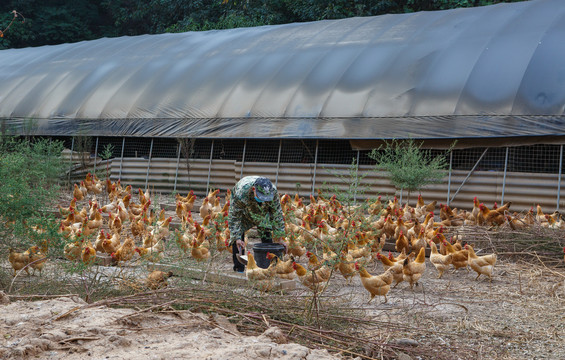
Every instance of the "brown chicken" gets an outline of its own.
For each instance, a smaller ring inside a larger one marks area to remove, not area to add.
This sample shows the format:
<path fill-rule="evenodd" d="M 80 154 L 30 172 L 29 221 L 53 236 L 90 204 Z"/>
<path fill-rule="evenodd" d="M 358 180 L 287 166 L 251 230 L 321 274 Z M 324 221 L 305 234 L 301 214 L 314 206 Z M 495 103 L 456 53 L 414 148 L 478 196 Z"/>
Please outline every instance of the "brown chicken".
<path fill-rule="evenodd" d="M 211 204 L 209 198 L 207 197 L 205 198 L 204 198 L 201 206 L 199 212 L 202 219 L 209 215 L 212 215 L 212 212 L 213 204 Z"/>
<path fill-rule="evenodd" d="M 396 240 L 395 248 L 397 252 L 401 253 L 404 251 L 405 253 L 409 253 L 410 249 L 408 240 L 401 230 L 398 237 Z"/>
<path fill-rule="evenodd" d="M 182 220 L 183 219 L 188 215 L 188 213 L 185 209 L 182 202 L 181 201 L 177 201 L 175 209 L 175 212 L 178 218 Z"/>
<path fill-rule="evenodd" d="M 84 182 L 87 192 L 94 194 L 98 194 L 102 193 L 103 189 L 102 183 L 98 180 L 97 182 L 96 180 L 91 173 L 87 173 Z"/>
<path fill-rule="evenodd" d="M 147 227 L 150 232 L 154 237 L 154 238 L 158 240 L 163 239 L 167 240 L 169 236 L 170 232 L 169 227 L 170 229 L 170 224 L 172 220 L 172 217 L 168 217 L 163 221 L 162 222 L 158 221 L 156 225 L 152 227 Z"/>
<path fill-rule="evenodd" d="M 84 207 L 78 212 L 74 211 L 74 222 L 76 223 L 81 222 L 81 223 L 86 221 L 87 219 L 88 221 L 88 209 L 85 207 Z"/>
<path fill-rule="evenodd" d="M 393 238 L 395 233 L 396 227 L 396 226 L 395 222 L 392 221 L 392 217 L 390 215 L 388 216 L 387 216 L 382 228 L 384 234 L 386 234 L 387 238 Z"/>
<path fill-rule="evenodd" d="M 195 239 L 193 234 L 189 231 L 185 231 L 181 233 L 179 230 L 175 230 L 174 238 L 177 244 L 182 251 L 186 253 L 191 247 L 191 242 Z"/>
<path fill-rule="evenodd" d="M 138 219 L 141 218 L 145 215 L 150 204 L 150 201 L 144 205 L 130 203 L 128 210 L 128 213 L 130 221 L 134 221 L 132 220 L 136 218 Z"/>
<path fill-rule="evenodd" d="M 386 242 L 386 234 L 382 234 L 379 239 L 379 237 L 375 235 L 370 235 L 374 237 L 373 238 L 371 244 L 371 252 L 373 253 L 377 253 L 381 251 L 382 251 Z"/>
<path fill-rule="evenodd" d="M 431 240 L 429 243 L 431 250 L 430 261 L 438 271 L 438 278 L 442 277 L 444 272 L 449 268 L 449 266 L 452 262 L 452 254 L 443 255 L 438 252 L 436 244 Z"/>
<path fill-rule="evenodd" d="M 490 254 L 481 256 L 477 256 L 472 246 L 468 245 L 465 245 L 465 248 L 468 252 L 468 263 L 471 268 L 478 274 L 475 280 L 479 279 L 480 275 L 487 275 L 492 283 L 492 275 L 494 267 L 496 263 L 497 258 L 496 254 Z"/>
<path fill-rule="evenodd" d="M 505 214 L 512 202 L 509 202 L 504 205 L 495 209 L 488 209 L 483 203 L 479 204 L 479 212 L 477 216 L 477 224 L 481 225 L 494 226 L 492 225 L 500 226 L 506 221 Z"/>
<path fill-rule="evenodd" d="M 403 234 L 405 237 L 408 232 L 408 228 L 406 224 L 402 218 L 398 218 L 396 222 L 395 232 L 394 234 L 394 238 L 398 239 L 400 236 L 400 234 Z"/>
<path fill-rule="evenodd" d="M 110 254 L 114 252 L 120 247 L 121 243 L 120 234 L 118 233 L 114 233 L 110 238 L 103 241 L 102 244 L 103 252 Z"/>
<path fill-rule="evenodd" d="M 149 189 L 147 189 L 144 193 L 143 190 L 140 188 L 138 188 L 138 190 L 139 200 L 140 204 L 144 205 L 150 201 L 151 200 L 150 197 Z"/>
<path fill-rule="evenodd" d="M 137 247 L 134 249 L 140 256 L 144 260 L 152 262 L 157 262 L 163 260 L 164 256 L 164 246 L 162 241 L 157 242 L 157 243 L 150 247 L 144 248 L 146 247 L 140 247 L 142 248 Z"/>
<path fill-rule="evenodd" d="M 335 267 L 349 283 L 355 274 L 356 270 L 355 265 L 356 262 L 352 256 L 344 251 L 342 251 L 340 255 L 339 260 L 335 265 Z"/>
<path fill-rule="evenodd" d="M 296 234 L 291 234 L 285 238 L 286 241 L 288 245 L 288 253 L 296 258 L 300 258 L 302 256 L 306 254 L 306 248 L 299 243 L 295 238 Z"/>
<path fill-rule="evenodd" d="M 166 287 L 168 286 L 168 278 L 174 276 L 173 272 L 172 271 L 166 272 L 157 270 L 153 270 L 148 276 L 146 282 L 147 287 L 150 289 L 154 290 Z"/>
<path fill-rule="evenodd" d="M 516 216 L 510 215 L 511 214 L 506 214 L 505 216 L 506 222 L 511 229 L 514 230 L 520 230 L 530 226 L 529 224 L 528 224 L 523 220 Z"/>
<path fill-rule="evenodd" d="M 257 281 L 260 280 L 272 280 L 276 273 L 277 262 L 272 262 L 267 269 L 262 268 L 257 265 L 252 253 L 247 253 L 248 261 L 246 269 L 246 275 L 249 280 Z"/>
<path fill-rule="evenodd" d="M 109 234 L 106 234 L 103 229 L 100 229 L 99 233 L 96 239 L 94 244 L 95 250 L 100 252 L 104 252 L 104 250 L 102 246 L 103 241 L 109 238 Z"/>
<path fill-rule="evenodd" d="M 111 253 L 112 259 L 118 264 L 122 262 L 128 261 L 132 259 L 135 253 L 135 244 L 133 238 L 127 236 L 123 243 L 117 248 L 115 252 Z"/>
<path fill-rule="evenodd" d="M 123 225 L 123 223 L 120 217 L 115 215 L 111 213 L 109 213 L 109 219 L 108 226 L 111 231 L 115 233 L 121 233 Z"/>
<path fill-rule="evenodd" d="M 85 224 L 87 229 L 98 229 L 102 226 L 103 222 L 102 212 L 99 208 L 93 215 L 93 219 L 87 219 Z"/>
<path fill-rule="evenodd" d="M 35 270 L 39 270 L 40 276 L 42 275 L 42 270 L 47 261 L 47 258 L 44 252 L 42 252 L 40 248 L 38 246 L 34 245 L 29 248 L 26 252 L 27 252 L 30 258 L 30 261 L 29 265 L 33 270 L 32 276 L 33 275 L 35 274 Z"/>
<path fill-rule="evenodd" d="M 409 282 L 411 290 L 413 286 L 415 283 L 417 286 L 419 280 L 423 274 L 426 268 L 425 259 L 425 249 L 421 248 L 415 260 L 413 261 L 409 258 L 405 258 L 403 265 L 403 273 L 405 281 Z"/>
<path fill-rule="evenodd" d="M 199 245 L 197 241 L 198 240 L 192 240 L 191 247 L 191 254 L 194 259 L 198 261 L 204 261 L 210 258 L 210 252 L 207 246 L 204 244 Z"/>
<path fill-rule="evenodd" d="M 229 238 L 226 238 L 224 233 L 217 231 L 214 236 L 214 237 L 216 241 L 216 249 L 220 252 L 226 251 L 231 249 L 230 245 L 229 244 Z"/>
<path fill-rule="evenodd" d="M 186 197 L 184 197 L 178 193 L 175 196 L 175 200 L 178 201 L 185 202 L 189 201 L 193 196 L 194 198 L 194 194 L 193 190 L 190 190 Z"/>
<path fill-rule="evenodd" d="M 153 246 L 158 242 L 155 238 L 154 236 L 149 233 L 146 233 L 142 238 L 142 247 L 147 248 L 149 248 Z"/>
<path fill-rule="evenodd" d="M 134 219 L 130 221 L 130 230 L 134 238 L 141 238 L 145 235 L 147 230 L 146 227 L 145 223 L 141 217 L 140 218 Z"/>
<path fill-rule="evenodd" d="M 357 245 L 349 243 L 348 245 L 347 243 L 347 251 L 348 255 L 352 257 L 355 260 L 360 260 L 361 262 L 365 261 L 367 262 L 371 260 L 371 247 L 367 246 L 363 246 L 359 247 Z"/>
<path fill-rule="evenodd" d="M 76 183 L 74 184 L 73 193 L 73 197 L 77 199 L 77 201 L 81 201 L 85 198 L 86 194 L 87 193 L 83 193 L 82 191 Z"/>
<path fill-rule="evenodd" d="M 422 248 L 426 248 L 425 230 L 422 226 L 419 232 L 415 237 L 410 240 L 412 248 L 413 253 L 419 253 L 420 249 Z"/>
<path fill-rule="evenodd" d="M 73 198 L 70 203 L 69 207 L 63 207 L 59 204 L 57 204 L 58 210 L 59 208 L 59 213 L 63 216 L 68 216 L 71 212 L 72 211 L 76 209 L 76 203 L 77 199 L 75 198 Z"/>
<path fill-rule="evenodd" d="M 421 194 L 418 197 L 417 203 L 416 205 L 416 209 L 418 209 L 420 213 L 419 215 L 424 215 L 427 213 L 432 212 L 436 209 L 437 201 L 430 202 L 429 204 L 425 204 Z"/>
<path fill-rule="evenodd" d="M 445 241 L 443 243 L 446 248 L 447 255 L 448 254 L 452 254 L 452 264 L 455 269 L 456 270 L 460 268 L 465 268 L 468 270 L 467 265 L 468 267 L 468 250 L 463 250 L 457 251 L 449 242 Z"/>
<path fill-rule="evenodd" d="M 24 252 L 22 253 L 17 252 L 13 249 L 9 249 L 9 255 L 8 259 L 14 271 L 14 276 L 16 276 L 18 271 L 24 269 L 27 274 L 28 276 L 29 274 L 29 267 L 27 267 L 30 261 L 30 256 Z"/>
<path fill-rule="evenodd" d="M 306 270 L 305 267 L 293 261 L 293 266 L 299 279 L 302 284 L 312 290 L 312 291 L 321 292 L 324 290 L 326 285 L 330 278 L 331 272 L 328 268 L 324 266 L 318 270 L 312 271 Z"/>
<path fill-rule="evenodd" d="M 267 252 L 266 256 L 272 263 L 273 261 L 276 263 L 275 268 L 275 275 L 282 279 L 291 280 L 297 277 L 292 264 L 294 260 L 291 256 L 287 261 L 283 261 L 275 254 Z"/>
<path fill-rule="evenodd" d="M 393 262 L 388 258 L 377 252 L 376 258 L 381 261 L 385 270 L 391 270 L 393 277 L 394 283 L 395 281 L 394 287 L 395 287 L 404 280 L 403 269 L 403 261 Z"/>
<path fill-rule="evenodd" d="M 67 243 L 64 247 L 64 256 L 68 259 L 72 261 L 76 260 L 80 258 L 81 258 L 82 246 L 83 239 L 79 239 L 78 240 Z M 79 237 L 80 238 L 80 234 Z"/>
<path fill-rule="evenodd" d="M 400 262 L 402 263 L 407 256 L 405 251 L 404 253 L 404 251 L 401 253 L 396 257 L 394 257 L 392 253 L 389 251 L 388 255 L 388 259 L 392 261 L 393 262 Z"/>
<path fill-rule="evenodd" d="M 85 246 L 84 247 L 81 252 L 81 259 L 83 263 L 89 265 L 93 264 L 96 258 L 96 252 L 95 248 L 91 245 L 90 244 Z"/>
<path fill-rule="evenodd" d="M 360 275 L 361 281 L 366 290 L 370 293 L 370 299 L 368 303 L 370 303 L 376 295 L 384 296 L 385 300 L 384 303 L 388 302 L 387 296 L 386 296 L 390 289 L 391 284 L 393 280 L 393 275 L 391 269 L 386 270 L 383 274 L 379 275 L 370 275 L 364 267 L 360 267 L 359 263 L 355 263 L 356 270 L 358 270 Z"/>
<path fill-rule="evenodd" d="M 499 226 L 503 224 L 505 221 L 505 216 L 504 218 L 505 210 L 503 209 L 507 209 L 509 207 L 510 203 L 508 203 L 503 206 L 498 208 L 495 210 L 491 210 L 486 213 L 486 216 L 483 212 L 483 217 L 484 215 L 485 219 L 486 224 L 491 225 L 495 225 Z"/>

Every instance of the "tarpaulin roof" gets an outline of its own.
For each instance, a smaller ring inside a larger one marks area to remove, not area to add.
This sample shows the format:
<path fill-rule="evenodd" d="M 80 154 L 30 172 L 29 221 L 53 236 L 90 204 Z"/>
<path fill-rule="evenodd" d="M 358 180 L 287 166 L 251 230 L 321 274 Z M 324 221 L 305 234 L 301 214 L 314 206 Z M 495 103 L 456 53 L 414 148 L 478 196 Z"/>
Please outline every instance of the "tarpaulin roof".
<path fill-rule="evenodd" d="M 503 137 L 565 135 L 565 0 L 536 0 L 474 8 L 357 18 L 215 31 L 105 38 L 77 43 L 0 51 L 0 118 L 5 128 L 45 135 L 72 135 L 237 138 L 343 138 L 350 139 Z"/>

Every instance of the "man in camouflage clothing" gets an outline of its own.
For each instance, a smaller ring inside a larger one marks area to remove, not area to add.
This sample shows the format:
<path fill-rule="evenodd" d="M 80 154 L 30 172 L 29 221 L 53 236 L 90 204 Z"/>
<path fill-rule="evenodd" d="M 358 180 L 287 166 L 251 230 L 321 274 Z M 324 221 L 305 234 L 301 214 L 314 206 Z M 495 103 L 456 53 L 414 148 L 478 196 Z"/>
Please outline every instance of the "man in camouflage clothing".
<path fill-rule="evenodd" d="M 268 178 L 256 176 L 247 176 L 238 181 L 232 190 L 231 195 L 228 219 L 234 266 L 234 271 L 243 272 L 245 267 L 237 258 L 236 254 L 239 254 L 239 249 L 242 250 L 241 254 L 245 254 L 245 249 L 244 236 L 246 231 L 256 226 L 261 237 L 261 242 L 266 243 L 272 242 L 273 236 L 286 247 L 286 245 L 282 239 L 285 233 L 285 226 L 280 201 L 276 187 L 271 182 Z"/>

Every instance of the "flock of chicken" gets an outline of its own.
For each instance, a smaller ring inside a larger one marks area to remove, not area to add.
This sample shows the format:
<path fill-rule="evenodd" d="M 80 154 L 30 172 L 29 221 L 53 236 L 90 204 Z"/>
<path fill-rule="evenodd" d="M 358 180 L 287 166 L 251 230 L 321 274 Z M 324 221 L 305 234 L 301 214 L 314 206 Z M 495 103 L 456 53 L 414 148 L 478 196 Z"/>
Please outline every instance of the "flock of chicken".
<path fill-rule="evenodd" d="M 489 210 L 475 199 L 477 211 L 465 212 L 440 204 L 440 221 L 436 223 L 433 211 L 437 208 L 435 202 L 426 205 L 420 195 L 416 207 L 401 206 L 396 197 L 386 203 L 378 199 L 369 201 L 363 206 L 343 206 L 334 195 L 328 200 L 319 193 L 317 198 L 311 196 L 307 206 L 297 194 L 293 198 L 287 194 L 281 196 L 281 204 L 286 222 L 289 259 L 283 261 L 272 254 L 267 254 L 268 258 L 275 259 L 267 269 L 258 268 L 251 254 L 246 272 L 248 277 L 260 284 L 261 289 L 271 289 L 273 277 L 289 279 L 297 276 L 301 283 L 314 291 L 323 291 L 334 272 L 339 273 L 349 281 L 358 273 L 363 285 L 371 295 L 370 302 L 377 294 L 385 297 L 394 281 L 394 286 L 405 280 L 413 289 L 426 270 L 425 252 L 427 247 L 431 248 L 430 261 L 437 269 L 439 279 L 451 265 L 456 269 L 470 267 L 479 275 L 485 275 L 492 279 L 492 272 L 497 259 L 495 254 L 478 256 L 471 245 L 462 245 L 460 235 L 453 236 L 449 242 L 443 233 L 446 228 L 467 224 L 491 225 L 499 212 L 506 217 L 510 203 L 496 209 Z M 375 259 L 382 263 L 385 270 L 381 275 L 370 275 L 365 267 Z M 395 257 L 390 251 L 387 257 L 380 253 L 386 242 L 393 242 L 399 254 Z M 305 254 L 308 259 L 307 264 L 302 265 L 296 261 Z M 321 260 L 313 251 L 322 254 Z"/>
<path fill-rule="evenodd" d="M 142 258 L 156 263 L 164 258 L 165 243 L 171 235 L 170 227 L 172 216 L 166 217 L 164 208 L 157 213 L 152 207 L 149 191 L 138 190 L 139 203 L 132 201 L 132 185 L 122 187 L 120 181 L 114 183 L 107 179 L 105 185 L 109 201 L 106 205 L 100 207 L 95 195 L 79 212 L 76 208 L 77 201 L 85 200 L 91 192 L 96 195 L 101 187 L 101 181 L 89 173 L 79 187 L 75 184 L 72 203 L 67 208 L 59 206 L 59 210 L 65 218 L 60 225 L 60 234 L 68 241 L 63 252 L 70 261 L 80 259 L 87 264 L 91 264 L 98 254 L 108 254 L 115 264 L 133 259 L 136 253 Z M 219 189 L 210 192 L 200 207 L 200 214 L 203 220 L 200 224 L 192 218 L 192 211 L 196 197 L 192 191 L 186 197 L 176 196 L 177 204 L 175 212 L 181 221 L 181 231 L 176 230 L 175 238 L 180 248 L 200 262 L 210 257 L 210 241 L 215 241 L 217 251 L 228 250 L 229 234 L 226 217 L 229 206 L 229 201 L 220 207 Z M 97 234 L 93 244 L 88 237 L 92 234 Z"/>
<path fill-rule="evenodd" d="M 471 245 L 462 245 L 462 235 L 454 235 L 449 242 L 443 232 L 448 227 L 452 233 L 459 226 L 469 225 L 496 226 L 505 225 L 517 229 L 536 224 L 549 227 L 564 227 L 558 213 L 545 215 L 538 204 L 536 214 L 532 209 L 524 216 L 509 213 L 509 203 L 489 209 L 475 198 L 472 211 L 458 210 L 439 204 L 439 222 L 434 215 L 437 202 L 425 204 L 420 195 L 415 207 L 400 204 L 397 199 L 382 201 L 381 196 L 362 205 L 344 206 L 338 201 L 335 195 L 328 199 L 319 194 L 306 205 L 302 197 L 285 194 L 280 198 L 285 220 L 288 253 L 283 260 L 272 254 L 266 254 L 271 263 L 266 269 L 257 266 L 253 254 L 249 254 L 246 275 L 258 287 L 265 290 L 271 289 L 275 278 L 290 279 L 297 277 L 303 285 L 314 291 L 324 291 L 333 273 L 339 273 L 349 281 L 358 274 L 364 287 L 370 292 L 371 300 L 377 295 L 386 296 L 391 286 L 406 280 L 412 289 L 426 271 L 425 249 L 431 247 L 430 261 L 437 270 L 439 279 L 450 267 L 457 269 L 469 267 L 477 273 L 477 279 L 483 274 L 491 279 L 496 259 L 496 254 L 478 256 Z M 104 183 L 90 172 L 82 182 L 74 185 L 73 198 L 68 207 L 58 206 L 63 219 L 60 223 L 59 233 L 65 240 L 64 254 L 70 260 L 93 264 L 97 256 L 109 255 L 115 265 L 131 260 L 136 256 L 154 262 L 164 259 L 165 243 L 171 235 L 170 226 L 173 217 L 166 217 L 164 208 L 157 213 L 152 206 L 149 191 L 138 190 L 138 204 L 132 198 L 132 187 L 108 180 Z M 192 217 L 196 197 L 191 190 L 185 198 L 177 193 L 175 213 L 180 220 L 180 227 L 173 234 L 179 248 L 198 261 L 209 260 L 212 254 L 229 250 L 229 229 L 227 225 L 230 191 L 227 189 L 223 205 L 218 190 L 211 190 L 203 200 L 199 209 L 201 224 Z M 46 260 L 47 246 L 34 246 L 22 253 L 11 250 L 9 259 L 14 271 L 33 269 L 41 270 Z M 148 276 L 147 285 L 152 288 L 164 286 L 171 273 L 159 272 Z M 379 275 L 370 275 L 365 267 L 374 260 L 382 262 L 385 272 Z M 395 248 L 399 254 L 384 256 L 381 252 L 386 242 L 395 242 Z M 96 196 L 106 191 L 109 202 L 101 207 Z M 76 206 L 84 204 L 80 211 Z"/>

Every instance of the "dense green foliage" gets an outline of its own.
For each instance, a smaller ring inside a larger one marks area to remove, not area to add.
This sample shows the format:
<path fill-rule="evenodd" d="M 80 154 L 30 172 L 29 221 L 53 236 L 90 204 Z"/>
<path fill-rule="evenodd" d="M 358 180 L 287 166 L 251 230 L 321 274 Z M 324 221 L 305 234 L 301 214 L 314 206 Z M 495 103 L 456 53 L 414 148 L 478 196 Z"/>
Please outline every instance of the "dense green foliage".
<path fill-rule="evenodd" d="M 421 149 L 421 144 L 416 143 L 413 139 L 402 141 L 398 141 L 394 140 L 377 149 L 374 149 L 368 156 L 376 161 L 375 169 L 387 172 L 390 177 L 391 182 L 398 190 L 408 190 L 408 200 L 412 191 L 417 191 L 427 185 L 441 182 L 447 173 L 448 163 L 444 156 L 433 156 L 430 150 Z"/>
<path fill-rule="evenodd" d="M 5 30 L 13 17 L 11 11 L 15 9 L 25 16 L 24 24 L 19 17 L 0 39 L 0 48 L 16 48 L 73 42 L 104 37 L 170 32 L 178 32 L 243 27 L 344 18 L 356 16 L 370 16 L 388 13 L 401 13 L 428 10 L 436 10 L 463 7 L 483 6 L 503 2 L 516 2 L 522 0 L 330 0 L 244 0 L 151 0 L 147 1 L 137 0 L 7 0 L 0 3 L 0 30 Z"/>
<path fill-rule="evenodd" d="M 50 216 L 41 210 L 52 209 L 59 193 L 58 182 L 60 174 L 63 173 L 60 157 L 64 146 L 60 142 L 45 140 L 30 141 L 0 136 L 0 253 L 8 247 L 19 247 L 20 249 L 40 241 L 41 236 L 35 232 L 31 231 L 32 226 L 37 226 L 46 230 L 45 236 L 49 236 L 49 232 L 57 231 L 56 221 L 49 221 Z"/>

